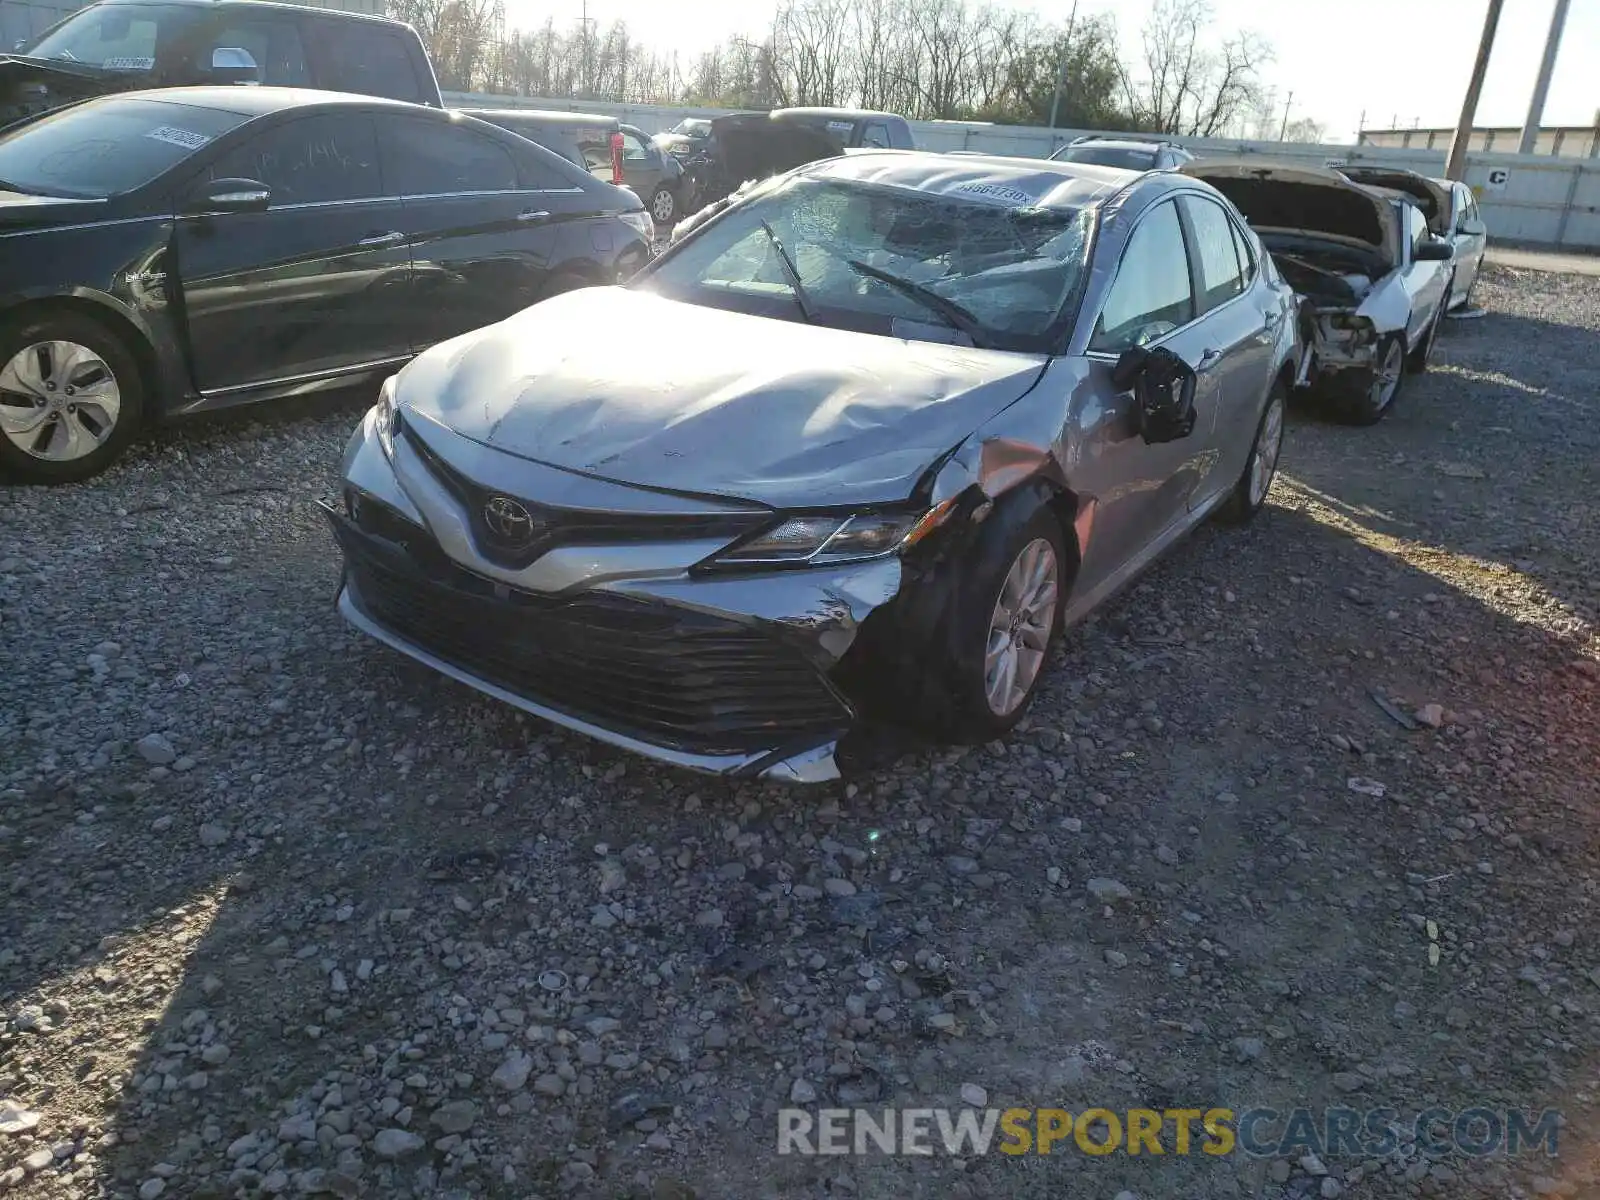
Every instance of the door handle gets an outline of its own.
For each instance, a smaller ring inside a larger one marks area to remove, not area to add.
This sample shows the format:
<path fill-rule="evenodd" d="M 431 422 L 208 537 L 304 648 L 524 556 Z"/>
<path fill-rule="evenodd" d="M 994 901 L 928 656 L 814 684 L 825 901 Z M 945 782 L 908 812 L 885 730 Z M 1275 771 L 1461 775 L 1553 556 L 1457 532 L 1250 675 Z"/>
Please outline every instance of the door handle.
<path fill-rule="evenodd" d="M 381 234 L 370 236 L 361 240 L 358 244 L 363 247 L 370 247 L 396 244 L 405 240 L 405 235 L 398 231 L 392 231 Z"/>
<path fill-rule="evenodd" d="M 1208 349 L 1202 355 L 1196 368 L 1197 372 L 1204 372 L 1217 365 L 1223 358 L 1222 350 Z"/>
<path fill-rule="evenodd" d="M 552 214 L 546 210 L 526 210 L 518 215 L 517 220 L 521 222 L 535 222 L 548 219 Z"/>

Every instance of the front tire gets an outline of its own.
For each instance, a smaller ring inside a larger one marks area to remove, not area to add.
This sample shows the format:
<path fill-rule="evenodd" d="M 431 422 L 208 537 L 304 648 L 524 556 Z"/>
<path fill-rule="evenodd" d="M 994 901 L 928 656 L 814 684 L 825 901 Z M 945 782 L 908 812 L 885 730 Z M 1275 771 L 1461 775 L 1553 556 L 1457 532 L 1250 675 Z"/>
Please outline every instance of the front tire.
<path fill-rule="evenodd" d="M 1250 521 L 1264 508 L 1276 471 L 1281 452 L 1288 398 L 1288 388 L 1280 377 L 1274 382 L 1256 432 L 1244 471 L 1230 494 L 1218 511 L 1219 518 L 1227 524 L 1242 525 Z"/>
<path fill-rule="evenodd" d="M 1335 381 L 1340 393 L 1336 397 L 1336 410 L 1347 423 L 1360 426 L 1375 425 L 1393 406 L 1400 394 L 1404 381 L 1405 345 L 1399 334 L 1384 337 L 1376 349 L 1373 368 L 1366 371 L 1355 370 L 1343 372 L 1343 377 Z"/>
<path fill-rule="evenodd" d="M 97 319 L 74 312 L 54 312 L 0 325 L 0 471 L 30 483 L 57 484 L 81 481 L 100 473 L 127 448 L 143 420 L 144 386 L 137 361 L 124 339 Z"/>
<path fill-rule="evenodd" d="M 653 221 L 659 226 L 670 226 L 678 217 L 678 203 L 673 191 L 664 183 L 653 192 L 650 202 L 650 210 Z"/>
<path fill-rule="evenodd" d="M 910 722 L 935 739 L 961 744 L 982 743 L 1004 735 L 1022 719 L 1034 700 L 1057 635 L 1074 561 L 1067 552 L 1061 523 L 1053 512 L 1036 498 L 1014 495 L 1012 504 L 999 503 L 963 552 L 954 554 L 917 581 L 912 609 L 937 608 L 936 620 L 909 622 L 923 631 L 898 644 L 891 661 L 879 661 L 874 668 L 876 689 L 887 685 L 885 716 Z M 902 638 L 908 632 L 907 623 L 895 620 Z"/>

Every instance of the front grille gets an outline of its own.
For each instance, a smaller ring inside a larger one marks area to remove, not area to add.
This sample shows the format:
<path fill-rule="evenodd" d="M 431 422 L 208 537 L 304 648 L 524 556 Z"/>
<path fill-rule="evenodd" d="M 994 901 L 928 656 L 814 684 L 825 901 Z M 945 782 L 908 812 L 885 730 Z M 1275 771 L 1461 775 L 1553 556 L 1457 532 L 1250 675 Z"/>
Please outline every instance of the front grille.
<path fill-rule="evenodd" d="M 409 641 L 460 668 L 516 694 L 584 720 L 659 745 L 701 754 L 745 753 L 842 733 L 852 716 L 843 701 L 799 648 L 737 623 L 671 606 L 595 592 L 569 598 L 542 596 L 504 587 L 427 554 L 428 567 L 395 544 L 364 534 L 339 514 L 330 514 L 344 549 L 357 602 L 372 618 Z"/>
<path fill-rule="evenodd" d="M 526 567 L 548 551 L 562 545 L 587 545 L 722 538 L 732 541 L 772 521 L 772 514 L 764 511 L 694 514 L 617 513 L 563 508 L 540 504 L 522 497 L 513 497 L 537 520 L 537 534 L 510 543 L 498 535 L 485 518 L 490 500 L 508 495 L 485 487 L 461 473 L 425 444 L 422 438 L 405 429 L 402 433 L 436 478 L 450 491 L 467 514 L 476 548 L 490 561 L 512 570 Z"/>

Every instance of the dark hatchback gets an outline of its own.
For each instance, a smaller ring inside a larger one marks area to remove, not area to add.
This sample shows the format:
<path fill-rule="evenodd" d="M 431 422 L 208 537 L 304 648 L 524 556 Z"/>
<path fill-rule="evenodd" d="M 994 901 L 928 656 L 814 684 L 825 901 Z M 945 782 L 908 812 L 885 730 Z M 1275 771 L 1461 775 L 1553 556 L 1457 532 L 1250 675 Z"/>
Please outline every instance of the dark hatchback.
<path fill-rule="evenodd" d="M 649 259 L 652 224 L 636 197 L 503 130 L 439 110 L 359 96 L 265 88 L 187 88 L 104 97 L 56 110 L 0 132 L 0 470 L 36 482 L 88 478 L 117 456 L 144 420 L 368 382 L 435 343 L 495 322 L 554 293 L 627 277 Z"/>

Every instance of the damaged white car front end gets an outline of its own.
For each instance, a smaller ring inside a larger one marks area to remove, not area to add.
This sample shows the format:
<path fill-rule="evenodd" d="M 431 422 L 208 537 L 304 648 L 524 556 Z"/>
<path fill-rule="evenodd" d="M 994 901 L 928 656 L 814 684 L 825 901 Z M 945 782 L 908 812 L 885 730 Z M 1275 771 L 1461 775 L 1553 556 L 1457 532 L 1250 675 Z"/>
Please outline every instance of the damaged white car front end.
<path fill-rule="evenodd" d="M 1243 213 L 1302 302 L 1301 331 L 1304 348 L 1299 385 L 1324 390 L 1359 422 L 1375 421 L 1393 402 L 1408 363 L 1415 370 L 1424 365 L 1440 323 L 1449 286 L 1450 247 L 1429 234 L 1426 218 L 1411 195 L 1360 184 L 1333 170 L 1233 160 L 1212 160 L 1187 164 L 1179 169 L 1216 187 Z"/>

